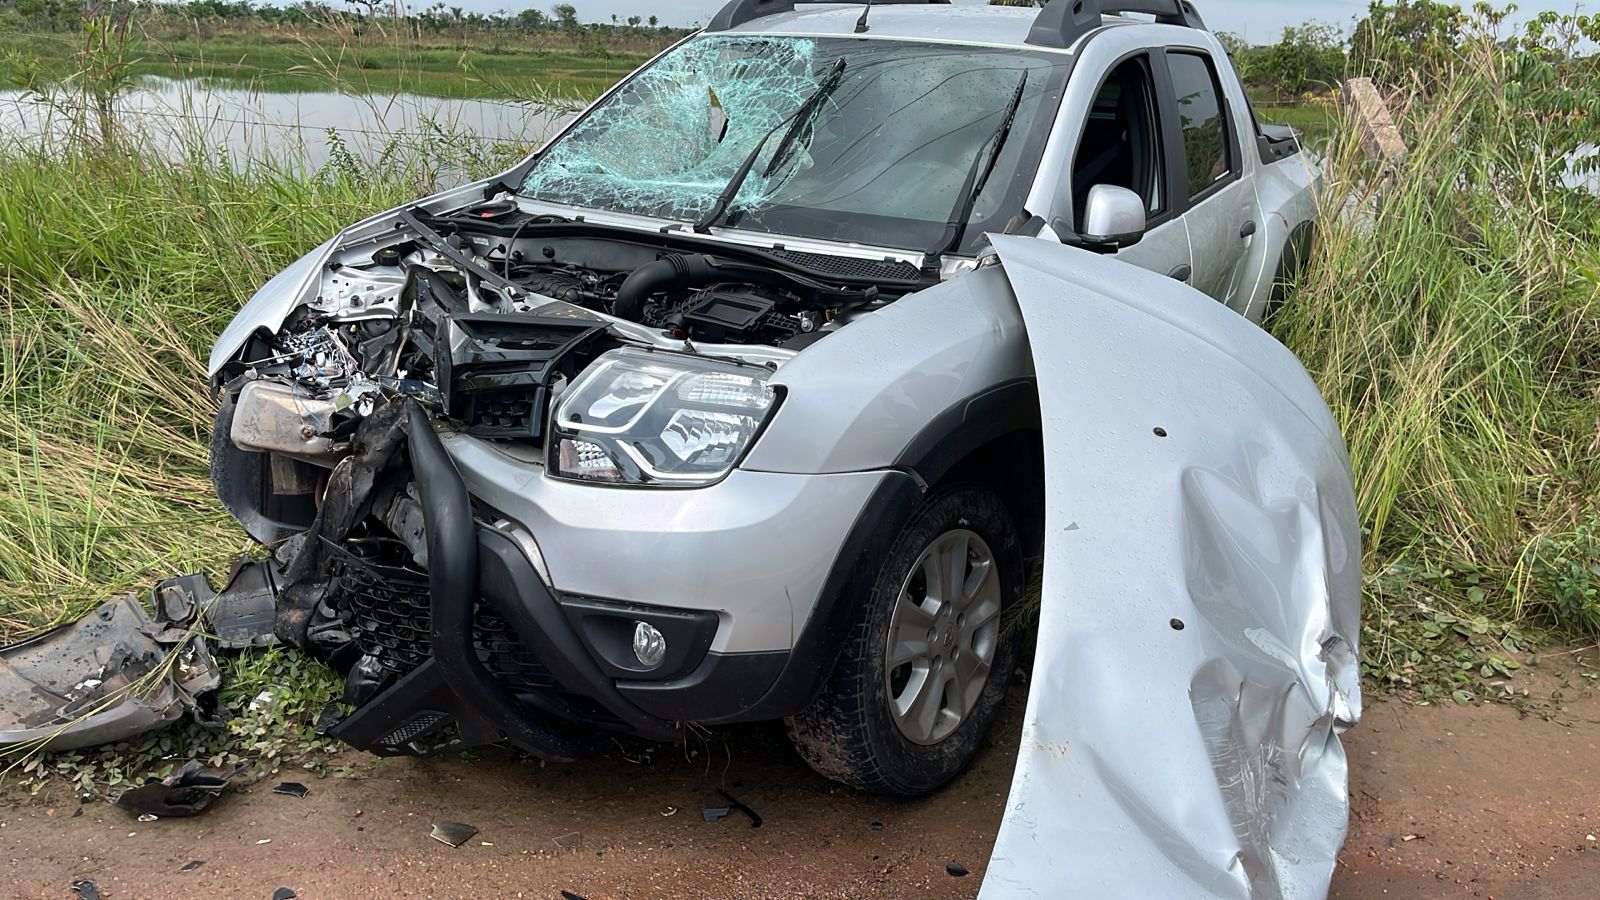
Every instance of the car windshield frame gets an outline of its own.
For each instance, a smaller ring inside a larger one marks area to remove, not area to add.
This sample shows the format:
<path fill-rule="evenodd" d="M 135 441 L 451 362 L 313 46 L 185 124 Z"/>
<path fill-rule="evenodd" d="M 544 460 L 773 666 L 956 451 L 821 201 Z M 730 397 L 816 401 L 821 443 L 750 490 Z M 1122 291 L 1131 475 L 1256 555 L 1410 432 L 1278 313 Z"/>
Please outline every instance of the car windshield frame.
<path fill-rule="evenodd" d="M 793 140 L 770 139 L 718 224 L 718 230 L 923 252 L 938 250 L 967 173 L 991 151 L 990 139 L 1024 71 L 1028 77 L 1013 136 L 1003 146 L 989 182 L 980 194 L 955 255 L 972 255 L 986 232 L 999 231 L 1021 213 L 1057 119 L 1075 56 L 1036 48 L 896 38 L 738 33 L 700 34 L 673 47 L 625 80 L 571 123 L 519 172 L 518 194 L 549 205 L 692 225 L 711 209 L 764 136 L 800 128 Z M 795 116 L 842 59 L 842 81 L 810 115 Z"/>

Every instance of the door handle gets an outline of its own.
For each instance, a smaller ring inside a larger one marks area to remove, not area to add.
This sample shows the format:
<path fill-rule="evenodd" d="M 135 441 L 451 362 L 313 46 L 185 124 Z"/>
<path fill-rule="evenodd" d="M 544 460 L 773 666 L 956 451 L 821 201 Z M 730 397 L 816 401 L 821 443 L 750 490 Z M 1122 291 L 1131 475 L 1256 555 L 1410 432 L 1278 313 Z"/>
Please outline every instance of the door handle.
<path fill-rule="evenodd" d="M 1240 238 L 1247 238 L 1255 234 L 1257 230 L 1257 225 L 1255 221 L 1251 220 L 1244 223 L 1240 230 Z"/>
<path fill-rule="evenodd" d="M 1186 263 L 1175 268 L 1169 273 L 1168 277 L 1181 282 L 1188 283 L 1192 277 L 1193 272 L 1191 266 Z"/>

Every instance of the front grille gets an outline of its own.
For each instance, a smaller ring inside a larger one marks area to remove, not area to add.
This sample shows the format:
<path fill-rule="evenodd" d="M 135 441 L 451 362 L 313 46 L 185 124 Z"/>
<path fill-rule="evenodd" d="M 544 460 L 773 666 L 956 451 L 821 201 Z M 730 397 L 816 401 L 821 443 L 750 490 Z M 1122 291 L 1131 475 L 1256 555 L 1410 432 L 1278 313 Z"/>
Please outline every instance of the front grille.
<path fill-rule="evenodd" d="M 419 667 L 432 655 L 430 601 L 427 575 L 410 569 L 372 564 L 348 553 L 336 557 L 335 574 L 338 602 L 347 606 L 357 630 L 356 642 L 363 653 L 374 658 L 385 671 L 400 677 Z M 480 604 L 476 607 L 473 624 L 473 643 L 478 655 L 494 675 L 514 691 L 552 690 L 556 683 L 532 652 L 520 643 L 510 625 L 496 613 Z"/>

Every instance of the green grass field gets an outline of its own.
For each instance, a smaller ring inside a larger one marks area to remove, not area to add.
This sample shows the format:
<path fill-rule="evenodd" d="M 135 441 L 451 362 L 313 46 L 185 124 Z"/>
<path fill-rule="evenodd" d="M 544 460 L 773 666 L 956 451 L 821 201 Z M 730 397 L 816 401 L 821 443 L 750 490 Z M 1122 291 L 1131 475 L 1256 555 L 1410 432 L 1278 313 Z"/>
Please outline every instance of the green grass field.
<path fill-rule="evenodd" d="M 130 39 L 121 55 L 128 75 L 213 79 L 266 91 L 295 92 L 330 90 L 384 94 L 399 91 L 449 98 L 501 98 L 518 95 L 528 85 L 559 96 L 589 98 L 596 96 L 647 59 L 645 53 L 613 50 L 598 53 L 530 42 L 453 44 L 435 40 L 419 42 L 373 38 L 356 40 L 334 33 L 303 35 L 266 32 L 255 34 L 224 34 L 212 38 Z M 34 81 L 53 82 L 68 78 L 80 69 L 83 39 L 60 33 L 0 33 L 0 86 Z"/>

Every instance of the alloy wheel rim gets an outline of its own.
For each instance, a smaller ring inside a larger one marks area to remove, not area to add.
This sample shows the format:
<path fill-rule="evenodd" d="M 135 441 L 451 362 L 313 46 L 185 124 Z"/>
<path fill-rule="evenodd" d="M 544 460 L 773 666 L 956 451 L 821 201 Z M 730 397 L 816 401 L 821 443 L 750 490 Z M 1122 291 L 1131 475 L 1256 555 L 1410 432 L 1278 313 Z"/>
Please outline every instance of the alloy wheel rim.
<path fill-rule="evenodd" d="M 956 529 L 940 535 L 918 556 L 897 595 L 889 623 L 884 686 L 890 714 L 902 734 L 916 745 L 937 744 L 956 731 L 976 706 L 987 683 L 999 638 L 1001 590 L 993 553 L 981 537 L 968 529 Z"/>

